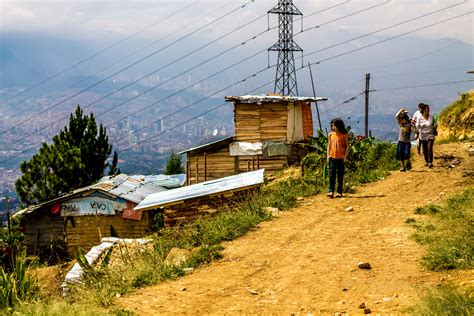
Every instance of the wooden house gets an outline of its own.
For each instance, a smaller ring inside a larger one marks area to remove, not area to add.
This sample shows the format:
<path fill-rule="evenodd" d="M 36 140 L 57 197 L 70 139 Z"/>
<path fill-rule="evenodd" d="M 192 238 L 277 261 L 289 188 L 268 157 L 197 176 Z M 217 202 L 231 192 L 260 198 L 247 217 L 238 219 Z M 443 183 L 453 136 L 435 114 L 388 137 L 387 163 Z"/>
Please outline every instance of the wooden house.
<path fill-rule="evenodd" d="M 229 96 L 224 99 L 234 103 L 234 113 L 235 135 L 229 138 L 183 151 L 178 154 L 187 154 L 186 165 L 186 173 L 187 185 L 237 174 L 248 171 L 264 168 L 266 176 L 300 161 L 306 152 L 302 144 L 307 138 L 313 136 L 313 123 L 311 107 L 311 102 L 327 100 L 326 98 L 299 97 L 285 96 L 248 95 L 246 96 Z"/>
<path fill-rule="evenodd" d="M 52 246 L 60 248 L 71 255 L 82 249 L 86 251 L 99 242 L 104 237 L 138 238 L 150 233 L 154 214 L 148 212 L 134 211 L 134 207 L 150 194 L 167 190 L 158 186 L 144 183 L 126 175 L 122 174 L 114 177 L 104 177 L 96 184 L 76 190 L 60 197 L 28 208 L 18 212 L 15 216 L 21 215 L 24 230 L 27 249 L 27 253 L 31 255 L 48 255 Z"/>

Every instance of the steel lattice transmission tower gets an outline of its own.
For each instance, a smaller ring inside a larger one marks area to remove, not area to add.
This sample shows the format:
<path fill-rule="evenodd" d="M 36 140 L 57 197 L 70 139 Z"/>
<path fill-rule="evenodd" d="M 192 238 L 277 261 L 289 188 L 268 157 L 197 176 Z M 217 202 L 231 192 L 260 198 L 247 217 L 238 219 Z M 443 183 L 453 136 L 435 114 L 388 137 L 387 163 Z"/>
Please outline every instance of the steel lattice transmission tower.
<path fill-rule="evenodd" d="M 275 81 L 274 92 L 286 95 L 297 96 L 298 94 L 296 75 L 296 71 L 294 61 L 294 51 L 303 51 L 293 40 L 293 17 L 296 15 L 303 15 L 295 6 L 292 0 L 279 0 L 277 5 L 272 9 L 267 12 L 278 14 L 279 18 L 279 38 L 278 42 L 271 46 L 267 51 L 278 51 L 278 60 Z"/>

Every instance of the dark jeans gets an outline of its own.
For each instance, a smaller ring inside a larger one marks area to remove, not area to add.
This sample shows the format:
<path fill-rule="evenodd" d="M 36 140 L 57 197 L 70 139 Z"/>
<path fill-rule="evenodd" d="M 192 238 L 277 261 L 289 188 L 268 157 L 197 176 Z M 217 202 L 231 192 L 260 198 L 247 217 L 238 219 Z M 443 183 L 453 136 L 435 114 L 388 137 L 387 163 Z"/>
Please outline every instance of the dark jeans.
<path fill-rule="evenodd" d="M 329 192 L 335 192 L 336 176 L 337 174 L 337 182 L 338 184 L 337 189 L 337 193 L 343 193 L 343 187 L 344 165 L 344 160 L 342 159 L 336 159 L 330 158 L 329 161 L 329 175 L 330 179 L 329 188 Z"/>
<path fill-rule="evenodd" d="M 422 140 L 421 142 L 423 150 L 423 153 L 425 160 L 426 163 L 432 163 L 433 161 L 433 148 L 434 140 L 432 139 L 428 140 Z"/>

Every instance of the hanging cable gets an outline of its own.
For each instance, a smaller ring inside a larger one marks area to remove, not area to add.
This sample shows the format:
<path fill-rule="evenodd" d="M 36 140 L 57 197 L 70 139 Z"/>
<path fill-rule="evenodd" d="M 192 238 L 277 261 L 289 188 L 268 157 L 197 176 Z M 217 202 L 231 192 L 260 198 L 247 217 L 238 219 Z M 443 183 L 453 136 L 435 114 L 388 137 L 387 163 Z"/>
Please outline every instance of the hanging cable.
<path fill-rule="evenodd" d="M 35 88 L 53 79 L 70 70 L 75 68 L 80 65 L 90 60 L 119 45 L 143 32 L 149 29 L 162 23 L 172 17 L 197 4 L 199 1 L 197 0 L 160 20 L 155 22 L 115 43 L 103 49 L 98 52 L 93 54 L 70 66 L 54 74 L 26 89 L 21 92 L 14 95 L 14 96 L 7 98 L 3 103 L 11 100 L 30 91 Z"/>

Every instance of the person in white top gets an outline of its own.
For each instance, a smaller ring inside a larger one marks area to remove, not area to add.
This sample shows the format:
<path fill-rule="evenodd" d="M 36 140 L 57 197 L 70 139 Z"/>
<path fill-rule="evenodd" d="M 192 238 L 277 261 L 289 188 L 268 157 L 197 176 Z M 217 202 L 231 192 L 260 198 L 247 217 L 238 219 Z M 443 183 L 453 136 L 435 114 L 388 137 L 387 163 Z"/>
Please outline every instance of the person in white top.
<path fill-rule="evenodd" d="M 430 112 L 429 105 L 423 104 L 421 108 L 421 115 L 417 117 L 415 125 L 419 133 L 419 139 L 421 143 L 426 164 L 429 168 L 433 168 L 433 148 L 435 137 L 434 131 L 435 125 L 434 116 Z"/>
<path fill-rule="evenodd" d="M 412 119 L 412 123 L 415 127 L 418 117 L 421 116 L 421 109 L 424 104 L 425 103 L 419 103 L 418 105 L 418 109 L 413 115 Z M 421 153 L 421 142 L 419 139 L 419 134 L 417 130 L 415 133 L 415 138 L 417 141 L 417 150 L 419 156 Z"/>

